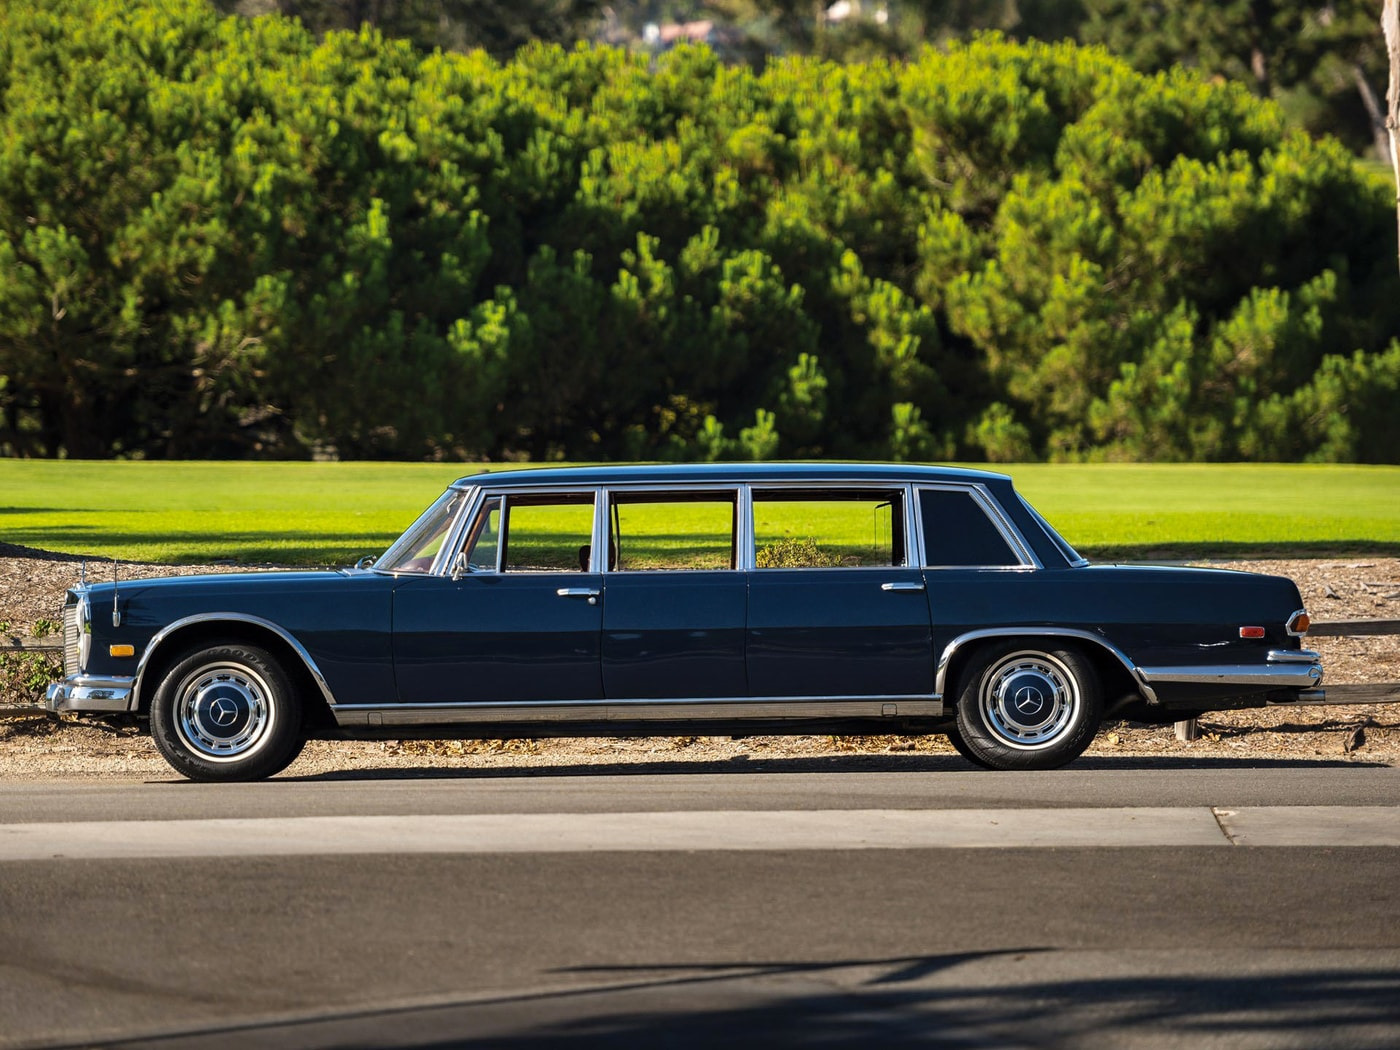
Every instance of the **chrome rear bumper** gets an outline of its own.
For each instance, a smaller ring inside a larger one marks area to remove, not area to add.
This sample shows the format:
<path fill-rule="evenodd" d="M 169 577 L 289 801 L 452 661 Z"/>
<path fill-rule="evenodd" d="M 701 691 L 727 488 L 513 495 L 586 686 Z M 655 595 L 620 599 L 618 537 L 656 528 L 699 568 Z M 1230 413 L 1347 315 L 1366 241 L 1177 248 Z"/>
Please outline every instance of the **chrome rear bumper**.
<path fill-rule="evenodd" d="M 1263 686 L 1268 687 L 1314 689 L 1321 683 L 1323 672 L 1319 655 L 1311 650 L 1275 650 L 1269 652 L 1265 664 L 1138 667 L 1137 672 L 1142 681 L 1149 684 L 1170 682 L 1175 683 Z"/>

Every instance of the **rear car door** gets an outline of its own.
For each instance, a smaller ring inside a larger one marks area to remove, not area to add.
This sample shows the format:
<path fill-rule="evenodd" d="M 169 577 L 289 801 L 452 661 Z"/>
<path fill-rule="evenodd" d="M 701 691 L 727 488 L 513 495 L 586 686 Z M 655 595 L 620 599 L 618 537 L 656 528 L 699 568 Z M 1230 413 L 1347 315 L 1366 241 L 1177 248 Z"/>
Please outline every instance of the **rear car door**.
<path fill-rule="evenodd" d="M 929 613 L 923 574 L 910 556 L 906 487 L 848 486 L 752 488 L 754 567 L 749 574 L 747 664 L 751 697 L 815 698 L 929 696 L 934 682 Z"/>

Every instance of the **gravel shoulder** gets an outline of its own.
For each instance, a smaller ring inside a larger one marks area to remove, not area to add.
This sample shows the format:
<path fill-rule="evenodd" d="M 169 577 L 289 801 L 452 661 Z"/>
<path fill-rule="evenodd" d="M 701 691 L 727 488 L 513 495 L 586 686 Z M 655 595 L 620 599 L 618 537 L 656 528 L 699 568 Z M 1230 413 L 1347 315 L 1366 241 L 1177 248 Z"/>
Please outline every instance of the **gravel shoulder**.
<path fill-rule="evenodd" d="M 659 772 L 706 768 L 909 768 L 925 758 L 959 761 L 943 737 L 665 737 L 624 740 L 601 738 L 539 741 L 313 742 L 283 776 L 431 776 L 478 770 L 520 775 L 600 772 L 617 766 Z M 1201 738 L 1189 743 L 1177 741 L 1172 728 L 1106 724 L 1088 753 L 1089 758 L 1158 761 L 1337 761 L 1392 764 L 1400 760 L 1400 705 L 1358 705 L 1269 709 L 1211 714 L 1200 720 Z M 84 720 L 20 713 L 20 705 L 35 703 L 39 692 L 23 687 L 24 672 L 8 654 L 0 674 L 0 782 L 60 779 L 176 779 L 144 733 Z M 1400 558 L 1281 560 L 1200 563 L 1288 576 L 1297 582 L 1314 620 L 1400 618 Z M 0 544 L 0 634 L 27 635 L 45 620 L 59 621 L 64 591 L 78 579 L 81 557 Z M 1308 643 L 1323 655 L 1327 684 L 1400 681 L 1400 637 L 1314 638 Z M 120 579 L 230 571 L 229 565 L 176 566 L 123 563 L 115 569 Z M 89 578 L 110 578 L 112 563 L 88 560 Z"/>

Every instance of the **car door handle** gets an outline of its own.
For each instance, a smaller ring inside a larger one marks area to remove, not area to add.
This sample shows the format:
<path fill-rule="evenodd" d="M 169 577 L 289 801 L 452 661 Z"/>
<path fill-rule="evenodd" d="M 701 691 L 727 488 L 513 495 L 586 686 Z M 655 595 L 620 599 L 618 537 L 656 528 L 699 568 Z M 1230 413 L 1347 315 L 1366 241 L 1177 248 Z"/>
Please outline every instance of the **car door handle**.
<path fill-rule="evenodd" d="M 585 598 L 590 605 L 596 605 L 600 593 L 597 589 L 583 588 L 558 588 L 556 593 L 559 597 L 572 598 Z"/>
<path fill-rule="evenodd" d="M 882 591 L 891 592 L 920 592 L 925 590 L 925 585 L 921 582 L 885 582 L 881 586 Z"/>

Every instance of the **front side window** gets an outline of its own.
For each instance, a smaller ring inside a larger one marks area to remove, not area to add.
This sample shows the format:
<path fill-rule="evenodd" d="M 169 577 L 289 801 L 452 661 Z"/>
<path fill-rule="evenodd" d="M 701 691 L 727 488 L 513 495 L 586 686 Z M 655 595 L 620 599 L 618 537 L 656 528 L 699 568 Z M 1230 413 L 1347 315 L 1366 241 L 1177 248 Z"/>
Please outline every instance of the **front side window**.
<path fill-rule="evenodd" d="M 467 490 L 449 489 L 389 548 L 376 564 L 377 569 L 393 572 L 429 573 L 458 514 L 469 494 Z"/>
<path fill-rule="evenodd" d="M 468 571 L 496 571 L 499 567 L 500 540 L 502 519 L 502 496 L 493 496 L 485 500 L 467 536 L 461 566 Z"/>
<path fill-rule="evenodd" d="M 1023 562 L 981 503 L 969 489 L 920 488 L 918 497 L 925 545 L 924 564 L 928 566 L 955 567 L 1019 567 Z"/>
<path fill-rule="evenodd" d="M 737 497 L 734 491 L 657 493 L 653 492 L 631 493 L 623 491 L 610 494 L 611 507 L 609 569 L 623 571 L 692 570 L 720 570 L 734 568 L 736 547 Z"/>
<path fill-rule="evenodd" d="M 759 569 L 788 568 L 846 568 L 902 566 L 905 562 L 904 517 L 904 490 L 832 490 L 754 489 L 753 498 L 755 565 Z"/>
<path fill-rule="evenodd" d="M 507 495 L 500 510 L 500 566 L 505 572 L 584 572 L 589 567 L 595 500 L 593 492 Z"/>

